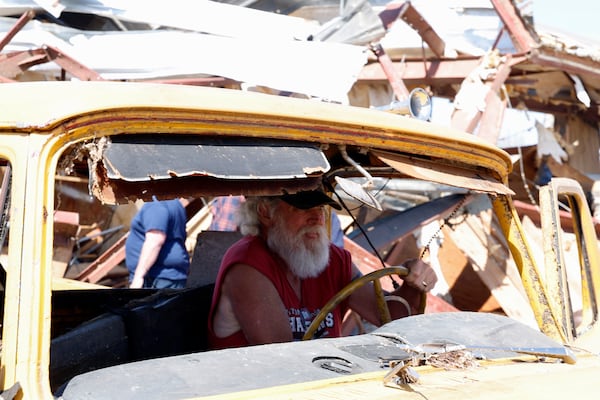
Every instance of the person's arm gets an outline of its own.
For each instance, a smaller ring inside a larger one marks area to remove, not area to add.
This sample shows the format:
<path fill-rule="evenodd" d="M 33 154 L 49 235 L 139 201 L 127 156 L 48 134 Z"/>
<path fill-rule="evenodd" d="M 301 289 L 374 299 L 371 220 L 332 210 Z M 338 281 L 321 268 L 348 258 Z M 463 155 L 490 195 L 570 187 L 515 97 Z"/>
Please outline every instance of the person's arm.
<path fill-rule="evenodd" d="M 236 264 L 230 267 L 223 281 L 222 294 L 229 300 L 234 314 L 247 340 L 249 345 L 280 342 L 288 342 L 293 340 L 288 315 L 276 289 L 270 280 L 264 275 L 255 269 L 245 264 Z"/>
<path fill-rule="evenodd" d="M 401 287 L 388 294 L 392 296 L 398 296 L 406 300 L 411 309 L 409 314 L 407 309 L 404 303 L 396 301 L 388 301 L 387 303 L 392 319 L 397 319 L 418 313 L 421 297 L 423 292 L 427 292 L 432 289 L 437 281 L 437 277 L 434 270 L 427 264 L 421 260 L 409 260 L 404 264 L 409 270 L 408 275 L 403 278 L 403 282 Z M 367 321 L 377 326 L 381 326 L 380 315 L 377 306 L 376 296 L 372 284 L 368 284 L 363 286 L 355 291 L 349 298 L 349 306 L 358 313 Z M 354 265 L 352 269 L 359 273 Z M 424 281 L 427 285 L 422 285 Z"/>
<path fill-rule="evenodd" d="M 413 259 L 405 262 L 404 266 L 408 268 L 409 272 L 407 276 L 403 277 L 403 283 L 401 287 L 389 294 L 392 296 L 398 296 L 406 300 L 409 304 L 411 308 L 410 314 L 413 315 L 419 313 L 419 306 L 421 302 L 423 292 L 428 292 L 434 287 L 437 282 L 437 276 L 434 270 L 430 265 L 419 259 Z M 399 318 L 407 315 L 406 307 L 401 303 L 394 301 L 388 303 L 391 315 L 393 319 Z"/>
<path fill-rule="evenodd" d="M 166 239 L 166 233 L 158 230 L 148 230 L 145 235 L 145 239 L 140 254 L 139 260 L 132 280 L 130 284 L 130 288 L 143 288 L 144 278 L 147 273 L 157 260 L 159 253 Z"/>

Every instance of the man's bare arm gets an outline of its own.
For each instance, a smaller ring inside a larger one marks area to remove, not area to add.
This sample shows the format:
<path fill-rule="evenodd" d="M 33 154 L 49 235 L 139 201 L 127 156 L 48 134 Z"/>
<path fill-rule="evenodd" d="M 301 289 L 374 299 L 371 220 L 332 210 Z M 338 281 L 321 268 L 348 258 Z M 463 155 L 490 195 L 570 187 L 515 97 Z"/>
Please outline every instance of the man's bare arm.
<path fill-rule="evenodd" d="M 230 267 L 223 281 L 222 295 L 229 300 L 235 317 L 249 344 L 257 344 L 281 342 L 288 342 L 293 340 L 288 315 L 276 289 L 268 278 L 254 268 L 244 264 L 237 264 Z"/>
<path fill-rule="evenodd" d="M 134 276 L 130 285 L 130 288 L 143 288 L 144 278 L 157 259 L 161 249 L 166 239 L 166 233 L 158 230 L 149 230 L 145 235 L 145 239 L 141 250 L 139 260 L 134 273 Z"/>

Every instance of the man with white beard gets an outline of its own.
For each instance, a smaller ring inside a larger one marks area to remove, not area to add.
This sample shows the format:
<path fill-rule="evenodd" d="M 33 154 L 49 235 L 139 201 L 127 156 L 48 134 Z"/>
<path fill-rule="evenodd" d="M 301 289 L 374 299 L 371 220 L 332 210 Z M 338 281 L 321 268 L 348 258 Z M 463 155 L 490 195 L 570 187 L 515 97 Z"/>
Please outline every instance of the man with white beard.
<path fill-rule="evenodd" d="M 208 324 L 211 348 L 222 348 L 300 340 L 316 315 L 333 296 L 360 274 L 347 251 L 330 243 L 326 227 L 327 205 L 341 210 L 340 205 L 319 189 L 274 197 L 248 197 L 240 210 L 240 230 L 245 236 L 229 248 L 223 258 L 217 279 Z M 352 293 L 347 300 L 328 314 L 315 337 L 337 337 L 341 335 L 342 319 L 346 309 L 351 308 L 369 322 L 377 326 L 381 325 L 374 291 L 371 285 L 365 285 Z M 403 285 L 390 294 L 406 299 L 413 315 L 417 313 L 422 293 L 433 288 L 437 280 L 434 270 L 421 260 L 412 260 L 404 265 L 411 271 L 403 280 Z M 391 318 L 400 318 L 410 314 L 402 302 L 389 302 Z"/>

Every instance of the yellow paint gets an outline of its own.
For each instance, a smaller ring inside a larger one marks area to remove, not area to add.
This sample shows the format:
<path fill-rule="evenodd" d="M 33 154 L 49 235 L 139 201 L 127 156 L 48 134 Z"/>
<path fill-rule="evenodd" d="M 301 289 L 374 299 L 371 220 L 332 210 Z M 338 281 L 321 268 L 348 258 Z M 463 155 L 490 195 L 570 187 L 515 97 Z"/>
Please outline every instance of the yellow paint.
<path fill-rule="evenodd" d="M 378 111 L 254 93 L 172 85 L 95 82 L 37 82 L 33 83 L 3 84 L 0 88 L 0 159 L 8 160 L 13 168 L 11 198 L 10 237 L 7 262 L 8 275 L 2 337 L 1 387 L 7 389 L 17 382 L 22 386 L 22 399 L 52 399 L 48 381 L 50 333 L 51 291 L 72 286 L 63 281 L 52 280 L 52 256 L 54 188 L 57 161 L 68 146 L 76 142 L 96 140 L 104 135 L 145 133 L 238 136 L 299 140 L 326 144 L 364 147 L 441 161 L 445 164 L 480 170 L 506 184 L 513 164 L 506 152 L 473 136 L 448 128 Z M 415 385 L 412 392 L 384 387 L 381 381 L 385 371 L 337 379 L 214 397 L 220 399 L 249 398 L 276 399 L 284 398 L 305 399 L 397 399 L 515 398 L 515 393 L 528 393 L 531 399 L 558 392 L 568 386 L 569 395 L 584 398 L 586 393 L 577 395 L 578 382 L 595 379 L 599 370 L 598 358 L 582 358 L 576 365 L 541 363 L 510 363 L 490 365 L 475 371 L 444 372 L 431 370 L 423 371 L 423 383 Z M 495 196 L 493 206 L 520 272 L 541 330 L 555 339 L 567 342 L 563 324 L 551 302 L 546 286 L 554 282 L 542 283 L 510 196 Z M 600 282 L 595 273 L 591 285 L 597 295 L 585 301 L 599 303 Z M 598 331 L 595 326 L 586 335 L 586 343 L 597 343 Z M 584 230 L 589 233 L 589 221 L 584 220 Z M 594 253 L 591 260 L 598 264 L 598 254 Z"/>

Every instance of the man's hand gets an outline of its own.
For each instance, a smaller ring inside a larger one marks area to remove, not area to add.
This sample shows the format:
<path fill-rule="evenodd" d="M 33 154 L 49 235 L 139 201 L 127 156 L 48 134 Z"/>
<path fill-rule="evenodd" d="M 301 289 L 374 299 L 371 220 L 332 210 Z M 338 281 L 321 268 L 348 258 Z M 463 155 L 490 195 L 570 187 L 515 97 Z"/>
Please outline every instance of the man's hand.
<path fill-rule="evenodd" d="M 144 277 L 134 276 L 129 286 L 131 288 L 142 288 L 144 283 Z"/>
<path fill-rule="evenodd" d="M 408 275 L 403 278 L 403 282 L 421 291 L 426 292 L 430 291 L 435 285 L 437 281 L 437 275 L 430 265 L 419 259 L 412 259 L 404 263 L 404 266 L 409 269 Z"/>

